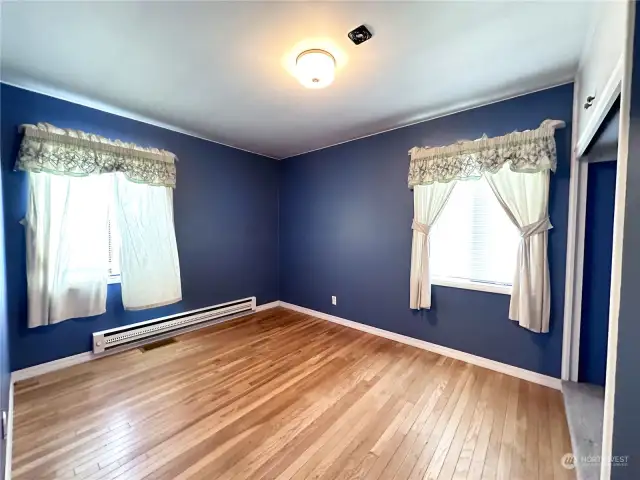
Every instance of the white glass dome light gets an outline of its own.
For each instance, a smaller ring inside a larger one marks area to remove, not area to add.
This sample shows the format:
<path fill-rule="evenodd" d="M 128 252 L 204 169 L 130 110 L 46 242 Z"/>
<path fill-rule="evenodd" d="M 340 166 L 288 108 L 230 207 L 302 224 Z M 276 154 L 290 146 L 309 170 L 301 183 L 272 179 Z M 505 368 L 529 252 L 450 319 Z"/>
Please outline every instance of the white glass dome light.
<path fill-rule="evenodd" d="M 324 50 L 316 49 L 310 49 L 299 54 L 296 60 L 296 75 L 300 83 L 307 88 L 314 88 L 316 89 L 323 88 L 331 84 L 334 80 L 336 63 L 334 58 L 331 54 Z"/>

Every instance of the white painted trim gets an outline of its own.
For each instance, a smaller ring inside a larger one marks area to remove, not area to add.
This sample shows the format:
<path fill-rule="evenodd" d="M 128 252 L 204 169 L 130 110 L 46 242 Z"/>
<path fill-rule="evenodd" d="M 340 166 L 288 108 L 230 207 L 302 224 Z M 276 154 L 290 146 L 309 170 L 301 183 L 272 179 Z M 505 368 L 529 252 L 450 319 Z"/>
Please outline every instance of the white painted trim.
<path fill-rule="evenodd" d="M 95 359 L 104 357 L 106 355 L 97 355 L 90 351 L 75 355 L 30 367 L 12 372 L 11 377 L 11 383 L 21 381 L 55 371 L 72 366 L 87 362 Z M 255 313 L 279 306 L 280 301 L 276 301 L 257 306 L 255 310 Z"/>
<path fill-rule="evenodd" d="M 457 350 L 410 337 L 345 319 L 285 302 L 280 302 L 282 307 L 365 332 L 449 357 L 498 372 L 555 389 L 561 390 L 561 380 L 553 377 L 481 357 Z"/>
<path fill-rule="evenodd" d="M 259 305 L 255 308 L 255 312 L 259 312 L 280 306 L 280 302 L 279 301 L 276 301 L 265 304 Z"/>
<path fill-rule="evenodd" d="M 508 285 L 493 284 L 489 283 L 475 282 L 470 280 L 441 277 L 434 277 L 431 281 L 432 285 L 442 286 L 462 289 L 471 290 L 494 293 L 507 295 L 511 295 L 512 286 Z"/>
<path fill-rule="evenodd" d="M 578 186 L 576 234 L 575 257 L 575 265 L 573 289 L 572 330 L 572 335 L 570 367 L 570 381 L 578 382 L 579 367 L 582 301 L 584 266 L 584 249 L 586 226 L 586 217 L 588 174 L 589 164 L 585 162 L 578 162 Z"/>
<path fill-rule="evenodd" d="M 619 313 L 624 239 L 625 204 L 626 200 L 628 155 L 631 101 L 631 85 L 633 62 L 633 51 L 635 20 L 635 1 L 627 0 L 627 19 L 624 52 L 624 70 L 622 78 L 616 181 L 612 259 L 612 266 L 610 296 L 608 342 L 603 425 L 602 449 L 601 458 L 610 460 L 612 456 L 614 421 L 617 357 Z M 611 466 L 610 461 L 601 461 L 600 480 L 608 480 L 611 476 Z"/>
<path fill-rule="evenodd" d="M 613 104 L 620 94 L 624 61 L 624 56 L 621 55 L 612 73 L 599 96 L 598 101 L 593 105 L 594 110 L 576 143 L 577 155 L 579 157 L 583 155 L 609 112 Z M 578 101 L 577 107 L 582 109 L 582 104 Z"/>
<path fill-rule="evenodd" d="M 573 321 L 573 314 L 576 261 L 576 241 L 579 182 L 579 165 L 576 145 L 578 132 L 577 126 L 580 104 L 578 93 L 580 89 L 578 81 L 574 87 L 571 151 L 570 166 L 570 182 L 569 189 L 567 235 L 565 282 L 565 291 L 563 323 L 563 339 L 561 369 L 561 380 L 570 380 Z"/>
<path fill-rule="evenodd" d="M 12 372 L 11 377 L 12 382 L 16 382 L 21 381 L 48 373 L 72 366 L 79 364 L 84 363 L 99 357 L 91 352 L 84 352 L 79 354 L 67 357 Z"/>
<path fill-rule="evenodd" d="M 572 77 L 547 86 L 519 93 L 511 93 L 500 95 L 496 97 L 488 97 L 477 102 L 468 102 L 456 105 L 448 109 L 429 115 L 420 118 L 420 119 L 401 124 L 395 127 L 369 134 L 364 135 L 340 142 L 287 156 L 279 160 L 285 160 L 317 151 L 326 149 L 347 143 L 378 135 L 402 128 L 408 127 L 433 120 L 498 103 L 565 85 L 574 83 L 574 78 Z"/>
<path fill-rule="evenodd" d="M 9 398 L 7 432 L 7 436 L 5 444 L 5 464 L 4 479 L 7 480 L 12 480 L 11 479 L 13 436 L 13 427 L 14 405 L 14 383 L 12 379 L 10 381 Z"/>
<path fill-rule="evenodd" d="M 2 80 L 0 83 L 32 92 L 53 98 L 107 113 L 164 129 L 234 149 L 275 160 L 280 159 L 265 154 L 256 152 L 232 145 L 223 143 L 203 136 L 189 130 L 183 129 L 173 125 L 151 119 L 151 118 L 133 113 L 133 112 L 87 98 L 72 95 L 65 92 L 54 93 L 43 88 L 21 85 L 17 83 Z"/>

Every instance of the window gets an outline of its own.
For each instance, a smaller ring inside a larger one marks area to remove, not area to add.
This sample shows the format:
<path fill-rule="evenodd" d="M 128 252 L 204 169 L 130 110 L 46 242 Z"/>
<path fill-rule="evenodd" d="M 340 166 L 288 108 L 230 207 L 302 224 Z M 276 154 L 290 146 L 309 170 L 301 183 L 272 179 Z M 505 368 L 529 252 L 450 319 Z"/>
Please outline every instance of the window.
<path fill-rule="evenodd" d="M 16 169 L 28 171 L 29 193 L 25 222 L 27 241 L 26 257 L 28 297 L 28 326 L 33 327 L 52 324 L 72 318 L 83 318 L 103 314 L 107 307 L 106 279 L 114 280 L 120 275 L 127 280 L 120 289 L 124 310 L 141 310 L 179 302 L 182 298 L 179 262 L 173 217 L 173 188 L 175 184 L 175 156 L 169 152 L 116 142 L 93 134 L 59 129 L 48 124 L 26 125 Z"/>
<path fill-rule="evenodd" d="M 514 273 L 519 242 L 519 233 L 502 208 L 486 180 L 483 178 L 479 180 L 458 181 L 441 215 L 436 222 L 430 236 L 430 254 L 432 278 L 433 284 L 505 293 L 510 293 Z"/>

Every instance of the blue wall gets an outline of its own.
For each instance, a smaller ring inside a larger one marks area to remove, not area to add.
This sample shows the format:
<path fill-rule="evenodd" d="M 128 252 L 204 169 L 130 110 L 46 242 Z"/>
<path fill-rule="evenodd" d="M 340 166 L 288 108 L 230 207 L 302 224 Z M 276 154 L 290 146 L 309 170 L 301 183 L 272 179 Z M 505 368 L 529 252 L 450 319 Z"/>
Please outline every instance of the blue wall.
<path fill-rule="evenodd" d="M 295 157 L 283 161 L 280 198 L 280 299 L 295 304 L 556 377 L 560 377 L 565 269 L 573 85 L 566 85 L 395 130 Z M 408 150 L 415 145 L 440 146 L 462 139 L 476 139 L 484 133 L 490 136 L 502 135 L 517 130 L 536 128 L 546 118 L 565 120 L 568 128 L 557 131 L 558 169 L 551 179 L 550 216 L 555 228 L 549 232 L 549 254 L 552 293 L 550 334 L 534 334 L 508 320 L 509 297 L 504 295 L 434 286 L 432 311 L 415 312 L 409 309 L 409 277 L 413 207 L 411 191 L 407 188 Z M 331 306 L 331 295 L 337 295 L 337 306 Z"/>
<path fill-rule="evenodd" d="M 609 298 L 611 278 L 611 258 L 613 239 L 613 221 L 617 162 L 593 163 L 589 165 L 585 231 L 583 284 L 579 371 L 579 381 L 605 386 L 609 310 Z"/>
<path fill-rule="evenodd" d="M 340 145 L 279 162 L 2 84 L 2 174 L 4 178 L 5 221 L 7 253 L 9 331 L 12 369 L 18 369 L 89 350 L 91 332 L 254 294 L 260 304 L 279 299 L 557 377 L 560 373 L 570 142 L 573 86 L 563 86 Z M 103 315 L 30 330 L 26 326 L 26 295 L 24 231 L 18 223 L 25 213 L 26 183 L 24 174 L 12 170 L 20 140 L 17 125 L 40 121 L 93 132 L 112 138 L 168 149 L 178 155 L 178 186 L 175 197 L 176 229 L 182 270 L 184 301 L 177 305 L 140 312 L 123 312 L 118 285 L 109 286 L 108 312 Z M 509 296 L 434 286 L 432 311 L 414 312 L 408 308 L 412 205 L 412 193 L 407 187 L 408 149 L 416 145 L 441 145 L 486 134 L 492 136 L 538 126 L 546 118 L 565 119 L 569 127 L 556 133 L 560 165 L 551 182 L 550 214 L 555 227 L 549 234 L 552 287 L 551 333 L 534 334 L 507 320 Z M 331 306 L 330 295 L 338 295 L 338 306 Z M 277 209 L 280 182 L 280 216 Z M 280 270 L 278 275 L 278 241 Z"/>
<path fill-rule="evenodd" d="M 9 336 L 11 347 L 11 369 L 15 370 L 90 350 L 92 332 L 244 297 L 256 295 L 259 304 L 278 300 L 278 162 L 253 154 L 2 84 L 1 126 L 2 166 L 4 189 L 8 292 Z M 183 301 L 171 306 L 137 312 L 124 312 L 118 284 L 109 287 L 107 313 L 86 319 L 69 320 L 53 326 L 28 329 L 26 323 L 25 241 L 23 227 L 18 223 L 25 213 L 27 186 L 25 173 L 12 171 L 21 138 L 18 132 L 19 124 L 47 122 L 63 128 L 72 128 L 95 133 L 111 138 L 167 149 L 179 157 L 177 187 L 174 197 L 176 233 L 181 267 Z"/>
<path fill-rule="evenodd" d="M 613 455 L 630 456 L 627 467 L 612 467 L 611 478 L 615 480 L 637 480 L 640 476 L 640 377 L 639 373 L 640 359 L 640 324 L 638 312 L 638 297 L 640 293 L 640 256 L 638 249 L 640 242 L 640 57 L 640 9 L 635 8 L 635 29 L 633 49 L 633 62 L 631 86 L 631 99 L 627 176 L 622 263 L 615 389 L 613 445 Z"/>
<path fill-rule="evenodd" d="M 5 253 L 4 232 L 3 211 L 2 191 L 3 193 L 2 178 L 0 175 L 0 411 L 8 411 L 9 395 L 9 386 L 10 376 L 8 350 L 9 349 L 8 336 L 8 320 L 6 308 L 6 298 Z M 0 434 L 0 476 L 4 475 L 5 457 L 6 443 Z M 0 148 L 0 156 L 3 154 Z"/>

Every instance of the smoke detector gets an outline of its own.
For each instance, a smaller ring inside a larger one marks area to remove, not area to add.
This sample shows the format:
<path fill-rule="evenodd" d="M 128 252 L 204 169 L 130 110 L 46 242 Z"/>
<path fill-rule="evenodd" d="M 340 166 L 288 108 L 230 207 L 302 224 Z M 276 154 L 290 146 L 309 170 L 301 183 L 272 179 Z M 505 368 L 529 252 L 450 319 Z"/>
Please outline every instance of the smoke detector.
<path fill-rule="evenodd" d="M 348 37 L 352 40 L 355 45 L 358 45 L 372 38 L 372 33 L 365 25 L 361 25 L 348 33 Z"/>

